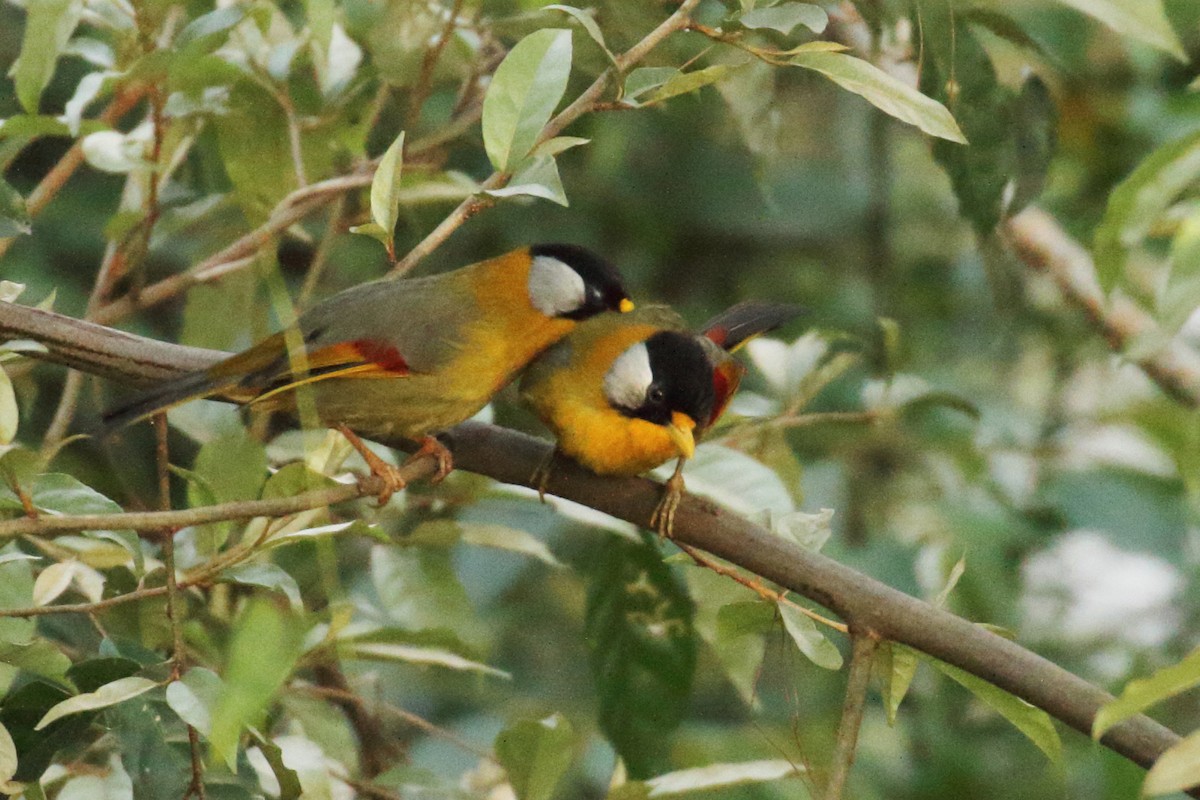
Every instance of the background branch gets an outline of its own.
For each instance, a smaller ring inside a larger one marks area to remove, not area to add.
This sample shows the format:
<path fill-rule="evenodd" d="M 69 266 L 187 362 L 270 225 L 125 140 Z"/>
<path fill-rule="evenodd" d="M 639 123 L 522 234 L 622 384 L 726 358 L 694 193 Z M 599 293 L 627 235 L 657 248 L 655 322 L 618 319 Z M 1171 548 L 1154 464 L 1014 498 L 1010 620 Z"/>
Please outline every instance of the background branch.
<path fill-rule="evenodd" d="M 1023 699 L 1084 734 L 1089 734 L 1098 708 L 1112 699 L 1111 695 L 1027 649 L 965 619 L 892 588 L 820 554 L 806 550 L 741 517 L 698 497 L 686 496 L 678 509 L 674 533 L 679 542 L 700 548 L 825 606 L 843 617 L 856 632 L 906 644 L 978 676 Z M 145 339 L 49 312 L 0 303 L 0 335 L 39 339 L 39 332 L 53 332 L 45 342 L 50 350 L 42 357 L 132 383 L 142 383 L 216 362 L 225 354 Z M 551 449 L 546 441 L 495 426 L 468 422 L 454 428 L 444 437 L 454 453 L 456 466 L 507 483 L 525 485 Z M 600 478 L 568 462 L 554 470 L 547 487 L 550 493 L 644 526 L 661 498 L 661 485 L 644 478 Z M 1100 743 L 1146 768 L 1180 738 L 1158 723 L 1140 714 L 1109 730 Z M 376 437 L 383 444 L 404 447 L 408 442 Z M 137 359 L 123 360 L 121 353 L 136 353 Z"/>

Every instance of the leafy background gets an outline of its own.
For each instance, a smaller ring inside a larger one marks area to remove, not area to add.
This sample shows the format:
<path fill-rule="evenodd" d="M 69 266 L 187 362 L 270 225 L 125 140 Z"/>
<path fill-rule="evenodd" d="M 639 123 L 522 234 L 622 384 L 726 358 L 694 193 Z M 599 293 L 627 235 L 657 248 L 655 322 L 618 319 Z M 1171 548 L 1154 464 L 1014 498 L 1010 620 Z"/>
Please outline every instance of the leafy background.
<path fill-rule="evenodd" d="M 0 278 L 25 286 L 19 299 L 83 317 L 102 264 L 110 300 L 184 271 L 262 223 L 296 186 L 361 170 L 403 135 L 409 154 L 379 167 L 387 180 L 330 198 L 258 249 L 249 265 L 120 321 L 122 327 L 173 341 L 232 350 L 247 345 L 315 298 L 385 273 L 495 170 L 517 171 L 519 192 L 470 219 L 417 268 L 432 273 L 538 240 L 589 244 L 622 266 L 637 297 L 670 303 L 695 322 L 740 299 L 772 296 L 806 306 L 806 326 L 747 348 L 753 369 L 732 416 L 688 470 L 690 486 L 891 585 L 944 603 L 965 617 L 1001 626 L 1067 668 L 1111 689 L 1181 661 L 1197 642 L 1196 419 L 1103 342 L 1046 278 L 1018 261 L 995 225 L 1033 199 L 1093 250 L 1102 283 L 1150 309 L 1164 332 L 1195 342 L 1197 93 L 1190 88 L 1200 12 L 1188 2 L 863 3 L 822 8 L 796 3 L 700 3 L 694 17 L 707 29 L 669 36 L 625 83 L 625 100 L 584 116 L 566 132 L 589 142 L 529 164 L 529 134 L 473 119 L 492 72 L 504 87 L 532 80 L 534 98 L 576 97 L 610 62 L 623 52 L 674 10 L 668 5 L 600 1 L 584 13 L 541 9 L 538 2 L 144 3 L 32 0 L 0 6 L 0 63 L 13 65 L 0 96 L 5 235 Z M 611 788 L 616 752 L 630 778 L 660 776 L 657 793 L 744 779 L 707 797 L 803 798 L 826 768 L 843 697 L 845 637 L 680 558 L 628 526 L 459 472 L 438 487 L 415 486 L 381 510 L 364 502 L 290 520 L 264 547 L 236 550 L 263 532 L 262 521 L 187 528 L 176 539 L 182 569 L 240 555 L 208 588 L 183 591 L 186 674 L 170 684 L 172 637 L 160 596 L 91 613 L 0 619 L 1 722 L 12 736 L 27 797 L 181 797 L 192 775 L 187 724 L 195 727 L 209 796 L 414 797 L 644 797 L 647 785 Z M 851 797 L 1131 797 L 1144 772 L 1080 736 L 1011 726 L 986 690 L 922 666 L 897 714 L 872 698 L 850 787 Z M 13 346 L 4 363 L 0 433 L 20 423 L 1 463 L 43 509 L 75 513 L 155 506 L 152 435 L 137 429 L 115 444 L 63 439 L 52 422 L 65 386 L 63 370 L 33 366 Z M 297 459 L 332 475 L 345 457 L 331 439 L 245 427 L 231 410 L 202 403 L 172 414 L 173 507 L 291 494 L 307 485 Z M 165 582 L 159 546 L 119 531 L 10 542 L 0 556 L 0 607 L 92 602 Z M 97 120 L 104 106 L 141 86 L 158 87 L 164 121 L 158 160 L 173 167 L 153 197 L 146 181 L 155 138 L 144 99 L 115 127 Z M 845 40 L 949 109 L 955 122 L 822 45 L 780 56 L 800 44 Z M 19 205 L 80 137 L 86 163 L 32 221 Z M 1157 709 L 1179 731 L 1197 727 L 1194 654 Z M 87 381 L 70 431 L 86 432 L 120 388 Z M 492 408 L 498 422 L 537 430 L 506 393 Z M 429 70 L 422 65 L 451 12 L 462 20 Z M 520 41 L 528 57 L 504 78 L 496 65 Z M 520 111 L 516 127 L 539 129 L 549 109 Z M 0 514 L 20 515 L 18 495 L 0 487 Z M 448 140 L 413 157 L 414 144 L 444 134 Z M 678 771 L 727 763 L 713 778 Z M 63 700 L 69 715 L 36 727 Z M 1159 342 L 1131 342 L 1134 359 Z"/>

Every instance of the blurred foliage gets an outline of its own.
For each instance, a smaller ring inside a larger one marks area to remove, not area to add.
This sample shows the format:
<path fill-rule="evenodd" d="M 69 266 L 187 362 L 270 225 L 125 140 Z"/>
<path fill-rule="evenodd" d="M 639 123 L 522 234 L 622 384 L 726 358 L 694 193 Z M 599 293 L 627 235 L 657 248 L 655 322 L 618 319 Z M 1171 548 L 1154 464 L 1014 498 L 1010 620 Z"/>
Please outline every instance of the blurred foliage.
<path fill-rule="evenodd" d="M 541 127 L 677 5 L 601 0 L 581 10 L 532 0 L 232 2 L 28 0 L 0 5 L 0 301 L 39 302 L 80 317 L 200 264 L 297 201 L 296 190 L 349 174 L 361 178 L 202 283 L 118 322 L 132 330 L 198 346 L 242 348 L 288 319 L 278 286 L 298 305 L 383 274 L 498 169 L 513 178 L 418 269 L 441 271 L 533 241 L 566 240 L 592 246 L 622 267 L 638 298 L 670 303 L 697 322 L 740 299 L 771 296 L 807 306 L 810 331 L 750 343 L 748 384 L 687 471 L 689 488 L 901 589 L 1006 629 L 1066 667 L 1115 690 L 1138 675 L 1105 721 L 1154 705 L 1166 723 L 1195 727 L 1198 629 L 1197 420 L 1106 347 L 1043 275 L 1024 269 L 995 227 L 1032 202 L 1093 247 L 1101 285 L 1139 301 L 1162 325 L 1159 341 L 1133 343 L 1134 356 L 1176 335 L 1199 346 L 1199 103 L 1191 60 L 1200 48 L 1200 9 L 1184 0 L 862 1 L 852 6 L 745 0 L 699 2 L 692 31 L 674 33 L 625 73 L 563 137 L 535 147 Z M 183 658 L 174 663 L 160 542 L 120 530 L 15 540 L 0 551 L 0 609 L 101 602 L 92 612 L 0 618 L 0 778 L 27 783 L 24 797 L 179 798 L 193 779 L 188 727 L 194 730 L 209 797 L 620 798 L 697 794 L 718 798 L 802 798 L 824 776 L 842 700 L 841 634 L 676 556 L 623 522 L 457 472 L 437 487 L 414 486 L 378 510 L 366 501 L 277 519 L 184 528 L 175 536 Z M 993 689 L 972 677 L 894 646 L 883 651 L 849 792 L 857 798 L 1131 797 L 1142 771 Z M 135 428 L 118 443 L 63 438 L 55 419 L 65 380 L 9 343 L 0 354 L 0 515 L 102 513 L 157 505 L 151 434 Z M 212 403 L 172 411 L 173 507 L 296 494 L 357 466 L 333 435 L 270 431 Z M 87 432 L 122 390 L 88 380 L 74 407 L 73 432 Z M 1194 735 L 1150 787 L 1165 792 L 1196 776 Z M 506 392 L 493 405 L 499 423 L 532 428 Z M 63 185 L 53 171 L 77 153 L 84 162 Z"/>

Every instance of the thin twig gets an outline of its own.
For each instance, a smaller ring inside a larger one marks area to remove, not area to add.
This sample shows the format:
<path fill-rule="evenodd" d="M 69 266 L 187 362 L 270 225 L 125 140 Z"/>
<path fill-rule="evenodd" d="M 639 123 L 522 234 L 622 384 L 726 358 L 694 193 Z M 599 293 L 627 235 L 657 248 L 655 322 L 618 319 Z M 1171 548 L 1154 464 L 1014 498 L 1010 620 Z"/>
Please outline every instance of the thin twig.
<path fill-rule="evenodd" d="M 615 58 L 615 65 L 604 72 L 581 94 L 561 112 L 548 122 L 538 138 L 539 143 L 554 137 L 573 122 L 593 108 L 612 79 L 643 59 L 652 49 L 670 34 L 687 27 L 690 13 L 700 0 L 685 0 L 674 13 L 627 51 Z M 482 195 L 466 199 L 440 223 L 389 271 L 388 276 L 403 276 L 447 240 L 452 233 L 473 216 L 494 203 L 490 196 Z M 480 192 L 501 188 L 512 178 L 511 173 L 496 171 L 480 185 Z"/>
<path fill-rule="evenodd" d="M 445 24 L 435 42 L 425 51 L 419 76 L 410 96 L 409 111 L 406 126 L 408 130 L 415 130 L 419 122 L 424 104 L 431 90 L 433 73 L 439 59 L 455 29 L 463 4 L 463 0 L 454 0 Z"/>
<path fill-rule="evenodd" d="M 878 640 L 873 634 L 856 631 L 853 635 L 852 653 L 842 716 L 837 735 L 829 778 L 824 796 L 824 800 L 840 800 L 851 767 L 854 761 L 857 742 L 865 708 L 874 652 L 878 645 Z"/>
<path fill-rule="evenodd" d="M 306 307 L 319 282 L 336 238 L 340 234 L 347 204 L 345 195 L 337 196 L 330 207 L 329 222 L 309 265 L 302 285 L 295 302 L 296 307 L 302 309 Z"/>

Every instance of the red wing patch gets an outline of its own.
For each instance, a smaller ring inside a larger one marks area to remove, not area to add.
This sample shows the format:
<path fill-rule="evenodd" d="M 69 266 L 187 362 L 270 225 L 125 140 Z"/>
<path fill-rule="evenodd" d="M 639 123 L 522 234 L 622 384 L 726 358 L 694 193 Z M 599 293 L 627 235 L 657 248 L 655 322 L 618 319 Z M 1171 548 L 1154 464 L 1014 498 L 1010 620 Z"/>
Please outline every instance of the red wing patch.
<path fill-rule="evenodd" d="M 366 377 L 397 377 L 409 374 L 410 370 L 404 358 L 392 344 L 370 339 L 360 339 L 319 348 L 308 354 L 308 366 L 311 374 L 324 378 L 347 374 L 353 374 Z"/>
<path fill-rule="evenodd" d="M 725 344 L 728 338 L 729 331 L 728 328 L 722 325 L 718 325 L 703 331 L 703 335 L 718 346 L 725 348 Z"/>
<path fill-rule="evenodd" d="M 714 398 L 713 409 L 706 427 L 711 427 L 724 412 L 737 389 L 746 370 L 739 362 L 731 359 L 713 367 L 713 380 Z"/>

